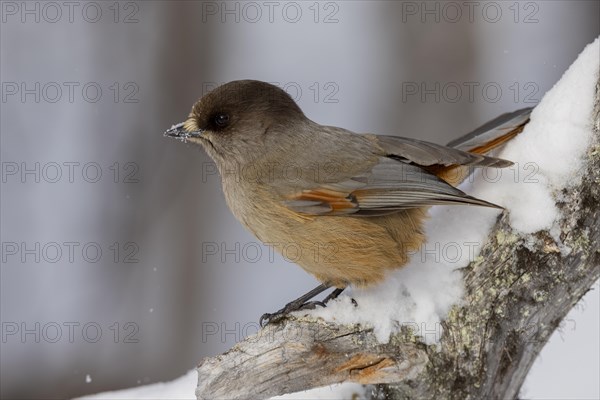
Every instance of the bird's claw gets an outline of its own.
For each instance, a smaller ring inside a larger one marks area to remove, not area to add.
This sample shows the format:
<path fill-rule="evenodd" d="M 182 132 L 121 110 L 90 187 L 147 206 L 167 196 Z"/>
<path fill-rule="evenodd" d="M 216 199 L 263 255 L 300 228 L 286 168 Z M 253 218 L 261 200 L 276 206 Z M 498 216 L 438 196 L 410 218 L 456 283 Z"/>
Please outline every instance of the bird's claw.
<path fill-rule="evenodd" d="M 285 307 L 279 310 L 274 313 L 266 313 L 261 316 L 259 320 L 260 327 L 265 327 L 267 324 L 281 321 L 284 318 L 291 313 L 297 311 L 306 310 L 310 310 L 314 309 L 318 306 L 325 307 L 325 303 L 321 301 L 312 301 L 303 303 L 292 302 L 288 303 Z"/>

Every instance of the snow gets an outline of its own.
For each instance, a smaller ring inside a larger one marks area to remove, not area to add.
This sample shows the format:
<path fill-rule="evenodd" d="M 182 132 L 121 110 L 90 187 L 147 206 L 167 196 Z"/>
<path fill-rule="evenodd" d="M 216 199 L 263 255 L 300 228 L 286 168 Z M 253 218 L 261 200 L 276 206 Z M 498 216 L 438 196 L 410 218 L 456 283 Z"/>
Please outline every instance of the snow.
<path fill-rule="evenodd" d="M 592 44 L 588 45 L 559 81 L 544 97 L 531 115 L 531 120 L 522 133 L 506 145 L 498 156 L 516 162 L 514 167 L 496 171 L 497 176 L 490 171 L 476 173 L 461 188 L 475 196 L 503 206 L 507 209 L 512 228 L 524 234 L 552 228 L 559 215 L 554 198 L 558 191 L 577 182 L 582 166 L 582 158 L 592 136 L 591 121 L 595 86 L 598 76 L 600 53 L 600 42 L 597 38 Z M 379 286 L 363 290 L 353 289 L 325 307 L 308 312 L 325 320 L 345 324 L 361 323 L 373 327 L 377 340 L 388 343 L 391 333 L 396 332 L 400 325 L 407 325 L 428 344 L 438 343 L 442 332 L 440 324 L 452 306 L 460 302 L 463 292 L 461 274 L 456 271 L 474 261 L 498 215 L 498 211 L 475 207 L 444 206 L 431 208 L 430 218 L 425 227 L 428 241 L 407 266 L 393 273 Z M 352 305 L 351 298 L 356 300 L 357 306 Z"/>
<path fill-rule="evenodd" d="M 177 400 L 196 399 L 195 394 L 195 389 L 197 384 L 198 376 L 195 369 L 189 371 L 183 376 L 169 382 L 163 383 L 157 383 L 121 390 L 107 392 L 81 397 L 77 399 L 82 400 L 108 400 L 139 399 L 158 400 L 156 399 L 166 400 L 170 399 Z"/>
<path fill-rule="evenodd" d="M 554 201 L 558 191 L 578 182 L 582 165 L 582 157 L 591 137 L 591 117 L 595 86 L 600 66 L 600 40 L 596 39 L 592 44 L 588 45 L 559 81 L 545 96 L 532 113 L 531 121 L 520 135 L 509 143 L 498 156 L 514 161 L 515 167 L 503 170 L 499 177 L 491 178 L 479 173 L 463 185 L 463 189 L 473 195 L 503 206 L 508 210 L 512 227 L 523 234 L 532 233 L 542 229 L 553 229 L 558 216 Z M 362 323 L 373 327 L 378 340 L 385 343 L 401 324 L 410 326 L 428 343 L 438 343 L 442 332 L 440 322 L 444 319 L 451 307 L 461 301 L 463 291 L 461 274 L 456 271 L 475 259 L 498 215 L 497 210 L 475 207 L 440 206 L 432 208 L 426 227 L 428 242 L 419 252 L 415 253 L 407 266 L 392 274 L 379 286 L 364 290 L 353 289 L 325 307 L 308 312 L 314 316 L 340 323 Z M 84 397 L 80 399 L 195 399 L 194 393 L 197 382 L 195 369 L 173 381 Z M 362 385 L 347 383 L 281 396 L 274 399 L 350 399 L 367 397 Z M 358 305 L 354 306 L 350 299 L 355 298 Z"/>
<path fill-rule="evenodd" d="M 342 384 L 332 385 L 313 389 L 305 391 L 288 394 L 271 398 L 271 400 L 304 400 L 308 399 L 315 400 L 363 400 L 368 398 L 367 388 L 361 384 L 353 383 L 344 383 Z"/>
<path fill-rule="evenodd" d="M 195 391 L 198 379 L 196 369 L 188 371 L 185 375 L 167 383 L 158 383 L 122 390 L 108 392 L 82 397 L 74 400 L 142 400 L 146 399 L 151 400 L 196 400 Z M 271 398 L 274 400 L 293 400 L 297 399 L 332 400 L 359 400 L 367 398 L 367 388 L 362 385 L 353 383 L 343 383 L 285 395 Z"/>
<path fill-rule="evenodd" d="M 515 162 L 519 172 L 518 179 L 514 173 L 503 174 L 502 179 L 492 186 L 484 186 L 476 195 L 489 198 L 510 210 L 511 227 L 523 233 L 531 233 L 541 230 L 550 230 L 558 216 L 554 198 L 556 192 L 578 182 L 583 160 L 582 156 L 589 144 L 592 134 L 591 119 L 595 87 L 598 76 L 600 53 L 599 38 L 588 45 L 559 81 L 544 97 L 538 106 L 533 110 L 530 122 L 522 133 L 506 145 L 500 156 Z"/>

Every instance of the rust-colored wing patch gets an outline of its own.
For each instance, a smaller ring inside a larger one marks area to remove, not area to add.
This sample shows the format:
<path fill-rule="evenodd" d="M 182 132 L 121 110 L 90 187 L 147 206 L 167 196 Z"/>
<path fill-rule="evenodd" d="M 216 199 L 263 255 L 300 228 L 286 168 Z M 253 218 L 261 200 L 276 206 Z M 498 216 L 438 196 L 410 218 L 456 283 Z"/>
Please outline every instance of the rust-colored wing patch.
<path fill-rule="evenodd" d="M 340 192 L 325 188 L 317 188 L 310 190 L 305 190 L 289 199 L 286 204 L 297 211 L 311 214 L 315 214 L 335 215 L 352 213 L 358 211 L 358 204 L 355 198 L 352 194 Z"/>

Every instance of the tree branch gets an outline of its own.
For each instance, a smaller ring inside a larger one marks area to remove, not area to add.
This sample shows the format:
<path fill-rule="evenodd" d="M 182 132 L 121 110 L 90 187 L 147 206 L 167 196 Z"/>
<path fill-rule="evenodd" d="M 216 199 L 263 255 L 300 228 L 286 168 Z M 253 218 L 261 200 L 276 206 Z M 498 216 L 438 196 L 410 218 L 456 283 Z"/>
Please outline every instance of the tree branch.
<path fill-rule="evenodd" d="M 600 276 L 600 81 L 596 87 L 595 103 L 593 116 L 594 136 L 587 155 L 586 171 L 580 184 L 563 191 L 557 206 L 561 212 L 559 245 L 550 233 L 544 231 L 531 235 L 520 235 L 511 229 L 507 214 L 502 215 L 491 232 L 477 260 L 464 269 L 465 289 L 465 303 L 453 307 L 443 324 L 444 330 L 439 347 L 425 345 L 406 327 L 394 335 L 388 344 L 378 343 L 371 329 L 361 326 L 343 326 L 307 318 L 290 318 L 277 325 L 270 325 L 237 345 L 224 354 L 203 360 L 198 367 L 199 381 L 196 392 L 197 398 L 263 398 L 343 382 L 374 384 L 391 398 L 515 398 L 535 358 L 571 308 L 578 302 Z M 570 252 L 560 252 L 561 244 L 570 248 Z"/>

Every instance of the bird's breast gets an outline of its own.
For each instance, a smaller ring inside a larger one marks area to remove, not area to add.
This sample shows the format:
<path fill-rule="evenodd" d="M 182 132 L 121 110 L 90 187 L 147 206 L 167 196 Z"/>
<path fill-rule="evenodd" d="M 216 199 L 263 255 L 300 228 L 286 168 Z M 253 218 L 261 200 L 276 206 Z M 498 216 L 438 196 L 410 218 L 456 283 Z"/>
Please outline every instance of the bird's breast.
<path fill-rule="evenodd" d="M 288 261 L 298 264 L 321 281 L 335 286 L 342 287 L 352 284 L 362 286 L 370 285 L 382 280 L 387 270 L 398 268 L 406 264 L 410 256 L 423 242 L 421 227 L 426 212 L 422 209 L 405 210 L 391 215 L 376 217 L 326 216 L 310 216 L 297 213 L 286 208 L 280 199 L 264 186 L 254 185 L 247 187 L 244 183 L 224 182 L 225 198 L 232 212 L 243 225 L 265 244 L 272 247 Z"/>

